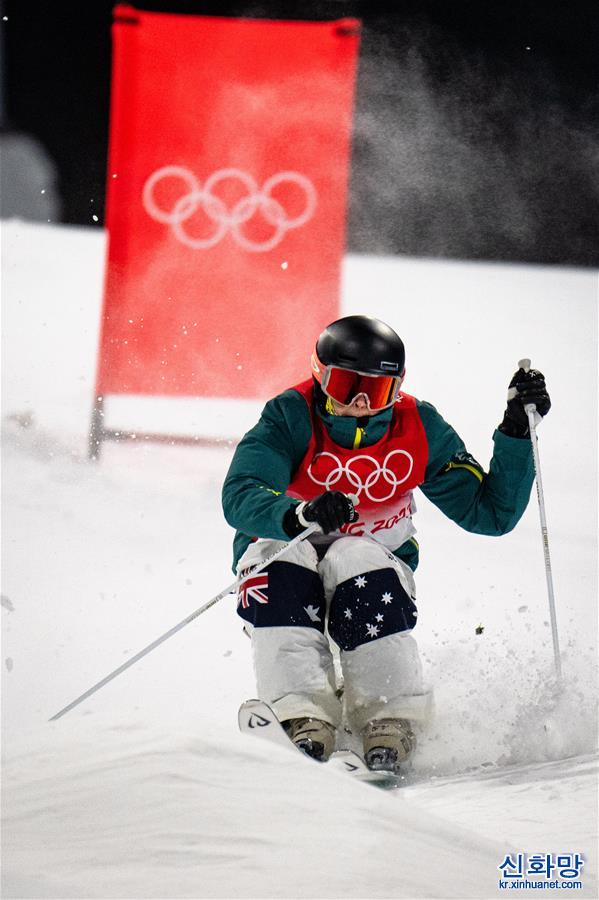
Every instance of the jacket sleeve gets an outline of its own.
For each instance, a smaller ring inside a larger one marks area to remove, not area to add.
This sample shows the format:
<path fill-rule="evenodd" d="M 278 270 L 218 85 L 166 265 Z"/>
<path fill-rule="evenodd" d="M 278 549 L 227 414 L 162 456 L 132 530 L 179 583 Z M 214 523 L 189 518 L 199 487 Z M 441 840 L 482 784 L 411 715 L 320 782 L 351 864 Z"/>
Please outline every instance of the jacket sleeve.
<path fill-rule="evenodd" d="M 534 467 L 530 440 L 509 437 L 498 431 L 493 434 L 494 450 L 487 473 L 469 453 L 460 437 L 430 404 L 418 401 L 418 408 L 427 436 L 429 447 L 429 458 L 424 481 L 420 486 L 426 497 L 451 519 L 466 530 L 478 534 L 496 536 L 506 534 L 515 527 L 527 507 L 534 478 Z"/>
<path fill-rule="evenodd" d="M 268 402 L 262 412 L 259 422 L 246 434 L 237 447 L 223 486 L 222 497 L 224 516 L 231 526 L 249 536 L 289 540 L 282 527 L 283 515 L 295 501 L 284 495 L 293 474 L 307 450 L 311 433 L 310 413 L 303 397 L 295 391 L 289 390 Z"/>

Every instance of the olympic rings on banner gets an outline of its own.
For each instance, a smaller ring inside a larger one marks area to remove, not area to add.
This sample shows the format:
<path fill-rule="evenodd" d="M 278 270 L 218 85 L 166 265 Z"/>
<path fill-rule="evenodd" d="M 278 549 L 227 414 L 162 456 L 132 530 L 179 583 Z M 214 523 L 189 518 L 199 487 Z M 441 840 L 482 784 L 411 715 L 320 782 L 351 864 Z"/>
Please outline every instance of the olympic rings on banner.
<path fill-rule="evenodd" d="M 349 459 L 344 465 L 336 455 L 328 451 L 322 451 L 315 456 L 308 468 L 308 474 L 315 483 L 329 490 L 335 486 L 344 474 L 355 493 L 359 496 L 363 491 L 371 502 L 385 502 L 391 499 L 399 487 L 409 479 L 413 468 L 414 460 L 410 453 L 399 448 L 388 453 L 381 466 L 376 459 L 366 454 L 360 454 Z M 312 471 L 313 466 L 324 457 L 329 457 L 334 461 L 335 465 L 323 480 L 315 476 Z M 407 458 L 407 471 L 401 475 L 388 466 L 394 456 L 401 456 Z M 374 467 L 364 480 L 351 467 L 361 460 L 366 460 Z M 380 482 L 381 478 L 391 486 L 390 491 L 381 497 L 374 496 L 370 489 Z"/>
<path fill-rule="evenodd" d="M 263 252 L 271 250 L 281 242 L 288 230 L 299 228 L 313 217 L 317 203 L 317 194 L 313 184 L 306 176 L 294 171 L 284 171 L 276 174 L 267 179 L 261 189 L 251 175 L 235 168 L 222 169 L 215 172 L 208 178 L 203 186 L 192 172 L 184 167 L 172 165 L 159 168 L 145 182 L 142 195 L 143 204 L 147 213 L 157 221 L 171 226 L 173 233 L 180 242 L 194 249 L 208 249 L 218 244 L 228 232 L 240 247 L 250 252 Z M 270 194 L 276 187 L 285 183 L 297 186 L 304 194 L 304 208 L 298 215 L 290 217 L 282 204 Z M 170 210 L 163 209 L 157 204 L 154 193 L 157 185 L 167 177 L 182 180 L 185 191 Z M 242 225 L 249 221 L 257 211 L 274 228 L 274 232 L 268 239 L 261 241 L 252 240 L 242 232 Z M 214 224 L 214 232 L 207 237 L 195 239 L 185 231 L 185 224 L 198 210 L 202 210 Z M 237 180 L 246 192 L 230 210 L 224 201 L 212 191 L 224 180 Z"/>

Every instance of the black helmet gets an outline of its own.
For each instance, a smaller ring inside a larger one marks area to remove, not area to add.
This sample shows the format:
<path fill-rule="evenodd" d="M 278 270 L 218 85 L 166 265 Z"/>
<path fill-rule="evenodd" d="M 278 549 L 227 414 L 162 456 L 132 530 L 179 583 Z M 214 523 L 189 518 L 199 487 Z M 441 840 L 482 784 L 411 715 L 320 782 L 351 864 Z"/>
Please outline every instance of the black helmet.
<path fill-rule="evenodd" d="M 362 315 L 355 315 L 338 319 L 325 328 L 317 340 L 315 351 L 316 359 L 324 366 L 334 366 L 373 375 L 403 376 L 405 369 L 405 349 L 402 340 L 392 328 L 376 318 Z"/>

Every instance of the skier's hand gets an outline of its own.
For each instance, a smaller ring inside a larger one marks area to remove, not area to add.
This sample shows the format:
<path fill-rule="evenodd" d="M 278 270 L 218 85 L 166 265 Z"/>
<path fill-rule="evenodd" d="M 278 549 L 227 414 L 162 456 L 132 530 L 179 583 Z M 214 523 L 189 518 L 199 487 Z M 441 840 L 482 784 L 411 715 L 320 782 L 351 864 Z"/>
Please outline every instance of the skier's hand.
<path fill-rule="evenodd" d="M 290 508 L 285 514 L 283 521 L 283 528 L 288 535 L 293 538 L 312 523 L 316 522 L 325 534 L 336 531 L 343 525 L 357 520 L 358 516 L 351 499 L 345 494 L 339 491 L 327 491 L 308 502 L 303 502 Z"/>
<path fill-rule="evenodd" d="M 502 422 L 499 426 L 499 430 L 510 437 L 524 438 L 529 436 L 529 425 L 527 412 L 524 407 L 528 404 L 534 404 L 539 415 L 543 418 L 551 408 L 551 401 L 546 389 L 545 379 L 542 373 L 533 369 L 526 371 L 520 368 L 511 379 L 509 386 L 507 407 Z"/>

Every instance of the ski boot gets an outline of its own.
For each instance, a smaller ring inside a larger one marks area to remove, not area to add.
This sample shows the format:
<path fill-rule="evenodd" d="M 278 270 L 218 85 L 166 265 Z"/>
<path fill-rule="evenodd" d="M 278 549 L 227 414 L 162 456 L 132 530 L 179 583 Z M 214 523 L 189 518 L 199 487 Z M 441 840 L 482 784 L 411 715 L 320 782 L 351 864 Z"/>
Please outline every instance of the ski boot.
<path fill-rule="evenodd" d="M 364 759 L 368 768 L 374 771 L 389 772 L 393 774 L 399 774 L 400 766 L 405 763 L 417 743 L 408 720 L 388 718 L 369 721 L 363 732 Z"/>
<path fill-rule="evenodd" d="M 295 746 L 313 759 L 324 762 L 328 760 L 335 747 L 335 727 L 328 722 L 309 717 L 288 719 L 281 723 L 288 736 Z"/>

